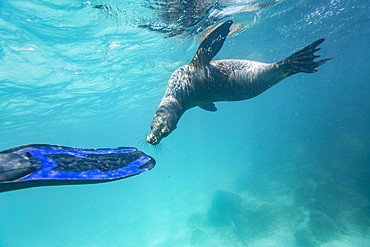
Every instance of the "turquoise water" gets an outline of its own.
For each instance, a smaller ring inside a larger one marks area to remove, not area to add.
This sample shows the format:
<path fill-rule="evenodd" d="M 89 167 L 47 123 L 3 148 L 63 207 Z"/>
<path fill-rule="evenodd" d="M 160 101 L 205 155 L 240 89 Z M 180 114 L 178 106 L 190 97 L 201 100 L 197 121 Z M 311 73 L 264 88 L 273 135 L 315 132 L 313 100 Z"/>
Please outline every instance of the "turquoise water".
<path fill-rule="evenodd" d="M 227 19 L 246 24 L 245 28 L 228 38 L 216 59 L 236 58 L 276 63 L 321 37 L 325 37 L 320 54 L 323 58 L 335 56 L 314 74 L 297 74 L 281 82 L 261 95 L 248 101 L 217 103 L 218 112 L 212 113 L 196 108 L 185 113 L 174 132 L 163 140 L 163 147 L 157 149 L 141 143 L 149 132 L 152 118 L 166 88 L 167 81 L 174 70 L 191 60 L 199 44 L 198 37 L 192 28 L 186 28 L 183 34 L 169 38 L 165 34 L 138 27 L 144 24 L 157 24 L 163 22 L 157 13 L 161 11 L 154 1 L 99 1 L 1 0 L 0 8 L 0 150 L 28 143 L 46 143 L 86 148 L 134 146 L 156 158 L 157 164 L 154 169 L 138 176 L 106 184 L 33 188 L 0 194 L 0 247 L 37 246 L 260 246 L 283 246 L 370 247 L 370 117 L 369 4 L 366 0 L 342 1 L 338 0 L 304 1 L 282 0 L 271 6 L 231 16 Z M 110 6 L 109 10 L 92 7 L 97 5 Z"/>

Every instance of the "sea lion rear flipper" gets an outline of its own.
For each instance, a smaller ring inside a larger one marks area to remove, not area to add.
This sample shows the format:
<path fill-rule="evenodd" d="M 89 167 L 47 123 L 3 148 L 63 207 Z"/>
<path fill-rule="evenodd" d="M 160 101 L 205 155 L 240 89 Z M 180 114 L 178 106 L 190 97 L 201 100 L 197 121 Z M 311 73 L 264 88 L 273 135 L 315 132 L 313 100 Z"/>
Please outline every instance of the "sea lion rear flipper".
<path fill-rule="evenodd" d="M 314 55 L 315 52 L 320 50 L 320 48 L 315 48 L 319 45 L 326 39 L 321 38 L 297 52 L 280 62 L 278 62 L 278 65 L 283 67 L 286 71 L 289 76 L 300 72 L 309 73 L 313 73 L 317 71 L 315 68 L 323 64 L 327 61 L 334 58 L 329 58 L 317 61 L 314 61 L 314 59 L 320 57 L 319 55 Z"/>
<path fill-rule="evenodd" d="M 211 103 L 207 104 L 199 105 L 200 108 L 206 110 L 206 111 L 210 111 L 214 112 L 218 110 L 217 109 L 214 103 Z"/>
<path fill-rule="evenodd" d="M 230 20 L 226 22 L 225 22 L 219 26 L 214 30 L 203 40 L 190 64 L 194 65 L 195 66 L 207 65 L 220 50 L 222 47 L 226 38 L 230 31 L 230 28 L 233 22 Z"/>

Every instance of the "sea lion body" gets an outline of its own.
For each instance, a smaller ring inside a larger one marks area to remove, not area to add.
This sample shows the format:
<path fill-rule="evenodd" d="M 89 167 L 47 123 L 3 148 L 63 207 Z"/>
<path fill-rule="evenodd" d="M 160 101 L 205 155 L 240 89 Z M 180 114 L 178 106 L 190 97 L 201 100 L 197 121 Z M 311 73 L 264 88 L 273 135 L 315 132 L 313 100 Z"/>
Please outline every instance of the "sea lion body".
<path fill-rule="evenodd" d="M 237 101 L 249 99 L 258 95 L 266 90 L 284 78 L 282 71 L 279 72 L 279 68 L 278 64 L 270 64 L 262 63 L 246 60 L 217 60 L 210 62 L 209 70 L 213 80 L 209 82 L 211 84 L 206 89 L 212 88 L 211 92 L 206 92 L 202 95 L 209 95 L 210 103 L 221 101 Z M 219 84 L 215 87 L 210 86 Z"/>
<path fill-rule="evenodd" d="M 192 65 L 185 65 L 176 70 L 170 78 L 167 89 L 162 102 L 163 104 L 170 98 L 175 98 L 179 101 L 181 101 L 182 107 L 186 110 L 193 107 L 220 101 L 236 101 L 245 100 L 257 96 L 278 82 L 285 78 L 283 73 L 279 69 L 278 64 L 270 64 L 262 63 L 246 60 L 218 60 L 216 61 L 211 61 L 210 65 L 203 68 L 199 69 Z"/>
<path fill-rule="evenodd" d="M 324 41 L 324 39 L 320 39 L 284 60 L 276 63 L 263 63 L 246 60 L 221 60 L 211 61 L 221 48 L 225 39 L 229 32 L 232 22 L 229 21 L 224 23 L 207 36 L 201 44 L 196 54 L 190 63 L 179 68 L 173 73 L 169 80 L 166 92 L 155 114 L 151 127 L 151 131 L 147 138 L 148 143 L 156 145 L 165 137 L 169 135 L 176 127 L 179 120 L 185 111 L 197 106 L 208 111 L 216 111 L 217 109 L 213 102 L 226 101 L 239 101 L 252 98 L 260 94 L 287 77 L 300 72 L 313 73 L 317 71 L 315 68 L 332 58 L 316 61 L 312 60 L 319 56 L 312 54 L 317 51 L 316 47 Z"/>

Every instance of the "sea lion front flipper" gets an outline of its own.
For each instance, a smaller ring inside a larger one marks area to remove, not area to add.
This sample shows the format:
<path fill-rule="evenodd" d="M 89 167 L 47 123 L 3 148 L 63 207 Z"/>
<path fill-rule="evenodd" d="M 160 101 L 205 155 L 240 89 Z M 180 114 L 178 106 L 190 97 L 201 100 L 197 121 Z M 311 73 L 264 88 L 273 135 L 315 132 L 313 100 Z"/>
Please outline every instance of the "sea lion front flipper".
<path fill-rule="evenodd" d="M 226 22 L 225 22 L 219 26 L 214 30 L 203 40 L 198 49 L 197 52 L 194 57 L 190 63 L 196 67 L 204 65 L 207 65 L 220 50 L 222 47 L 226 38 L 230 31 L 230 28 L 233 22 L 230 20 Z"/>
<path fill-rule="evenodd" d="M 214 103 L 211 103 L 207 104 L 199 105 L 200 108 L 206 110 L 206 111 L 210 111 L 214 112 L 218 110 L 217 109 Z"/>
<path fill-rule="evenodd" d="M 244 23 L 235 23 L 237 24 L 232 24 L 229 30 L 228 36 L 229 36 L 237 32 L 246 26 L 245 25 Z M 202 34 L 198 40 L 201 42 L 212 32 L 216 29 L 221 25 L 224 23 L 221 23 L 213 27 L 212 26 L 208 27 L 206 31 Z"/>

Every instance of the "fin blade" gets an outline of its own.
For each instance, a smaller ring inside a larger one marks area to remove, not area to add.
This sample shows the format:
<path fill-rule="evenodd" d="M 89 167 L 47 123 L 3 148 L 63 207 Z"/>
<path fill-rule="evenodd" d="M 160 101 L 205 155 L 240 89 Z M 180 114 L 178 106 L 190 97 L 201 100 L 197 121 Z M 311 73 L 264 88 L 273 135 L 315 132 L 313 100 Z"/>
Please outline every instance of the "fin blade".
<path fill-rule="evenodd" d="M 192 64 L 195 66 L 207 65 L 220 50 L 222 47 L 226 38 L 230 31 L 230 28 L 233 22 L 230 20 L 226 22 L 225 22 L 220 25 L 214 30 L 203 40 L 190 64 Z"/>

